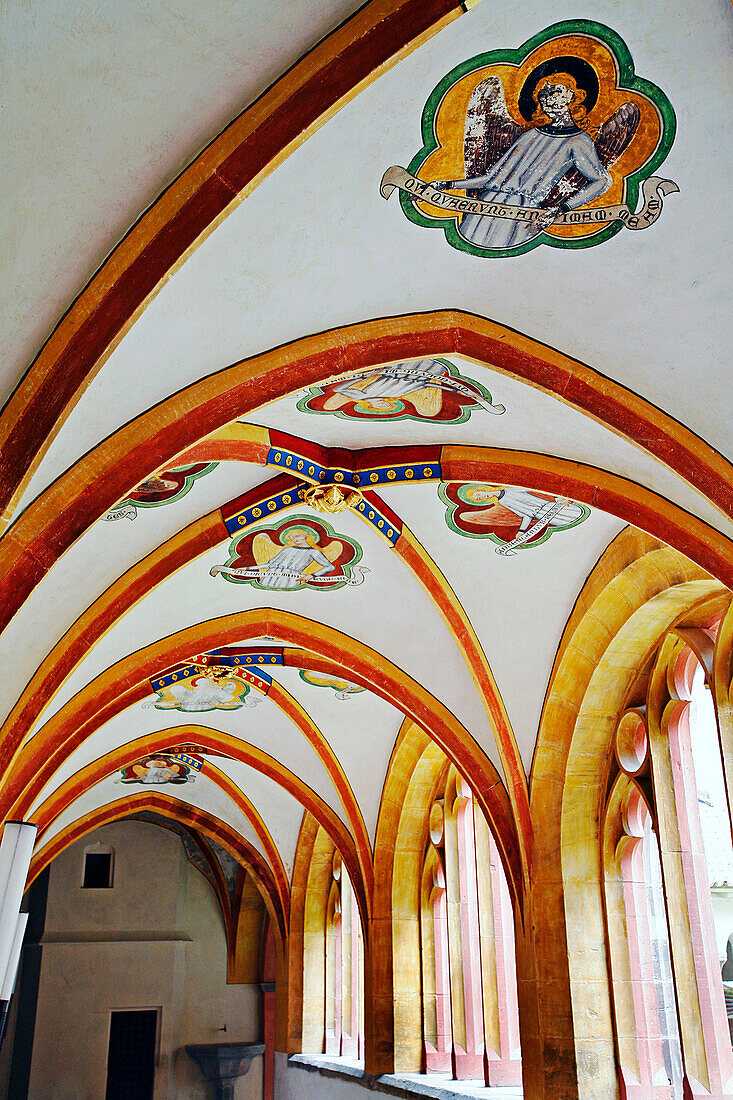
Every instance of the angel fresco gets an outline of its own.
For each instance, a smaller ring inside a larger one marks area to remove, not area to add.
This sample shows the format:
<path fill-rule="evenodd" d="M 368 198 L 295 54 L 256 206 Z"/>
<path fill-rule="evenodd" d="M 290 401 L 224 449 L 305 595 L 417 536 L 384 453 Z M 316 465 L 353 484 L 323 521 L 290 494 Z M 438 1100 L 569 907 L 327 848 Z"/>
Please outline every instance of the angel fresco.
<path fill-rule="evenodd" d="M 513 256 L 541 243 L 574 248 L 602 242 L 624 227 L 641 230 L 654 222 L 661 213 L 663 196 L 679 189 L 673 182 L 651 175 L 666 156 L 674 136 L 675 122 L 672 106 L 658 87 L 634 75 L 633 63 L 624 42 L 609 28 L 582 19 L 554 25 L 517 50 L 495 50 L 458 66 L 440 84 L 428 102 L 423 119 L 424 147 L 406 170 L 395 165 L 384 174 L 381 191 L 384 198 L 400 187 L 404 213 L 417 224 L 443 228 L 451 245 L 476 255 Z M 644 208 L 633 214 L 640 182 Z"/>
<path fill-rule="evenodd" d="M 168 755 L 160 755 L 147 758 L 125 768 L 120 773 L 119 782 L 132 784 L 132 783 L 145 785 L 182 784 L 194 781 L 195 777 L 192 768 Z"/>
<path fill-rule="evenodd" d="M 308 587 L 319 589 L 334 589 L 346 584 L 360 584 L 366 568 L 355 566 L 361 557 L 361 548 L 352 540 L 336 534 L 326 522 L 303 516 L 296 516 L 278 526 L 243 533 L 231 544 L 229 561 L 223 566 L 213 566 L 211 576 L 221 575 L 228 580 L 249 583 L 261 589 L 293 591 Z"/>
<path fill-rule="evenodd" d="M 446 521 L 451 529 L 466 536 L 477 538 L 488 537 L 497 544 L 496 552 L 503 556 L 513 556 L 518 549 L 533 547 L 545 542 L 553 533 L 576 526 L 589 516 L 590 508 L 569 499 L 519 487 L 485 484 L 441 483 L 438 494 L 447 506 Z"/>
<path fill-rule="evenodd" d="M 255 703 L 247 698 L 250 690 L 248 685 L 233 673 L 231 676 L 214 681 L 203 675 L 194 676 L 171 683 L 157 689 L 157 697 L 152 705 L 158 710 L 176 710 L 188 713 L 202 712 L 216 710 L 231 710 L 238 709 L 242 706 L 251 706 Z"/>
<path fill-rule="evenodd" d="M 297 406 L 303 412 L 330 413 L 351 419 L 430 420 L 442 423 L 461 423 L 468 419 L 473 409 L 479 407 L 494 414 L 504 414 L 504 406 L 492 402 L 491 394 L 476 382 L 465 378 L 447 360 L 421 359 L 379 366 L 337 382 L 311 388 Z"/>
<path fill-rule="evenodd" d="M 364 688 L 340 677 L 333 677 L 323 676 L 309 670 L 304 670 L 300 669 L 299 674 L 300 678 L 305 682 L 316 687 L 327 688 L 335 692 L 336 698 L 340 700 L 346 699 L 351 695 L 363 692 Z"/>
<path fill-rule="evenodd" d="M 150 477 L 141 483 L 123 500 L 117 503 L 103 518 L 108 521 L 124 518 L 134 520 L 137 516 L 137 509 L 164 505 L 180 499 L 188 493 L 196 480 L 214 470 L 218 464 L 202 462 L 171 469 Z"/>
<path fill-rule="evenodd" d="M 536 106 L 532 116 L 533 126 L 525 129 L 513 122 L 506 109 L 501 82 L 497 77 L 489 77 L 475 88 L 467 111 L 464 144 L 465 169 L 469 178 L 433 184 L 440 189 L 465 189 L 467 194 L 482 201 L 545 209 L 545 217 L 538 223 L 529 223 L 477 214 L 462 215 L 457 230 L 464 239 L 483 248 L 504 249 L 526 242 L 553 222 L 555 216 L 581 206 L 604 194 L 613 183 L 607 168 L 617 160 L 636 133 L 641 111 L 633 102 L 624 103 L 606 120 L 594 138 L 582 128 L 587 112 L 583 105 L 587 95 L 571 74 L 560 72 L 540 78 L 532 95 Z"/>

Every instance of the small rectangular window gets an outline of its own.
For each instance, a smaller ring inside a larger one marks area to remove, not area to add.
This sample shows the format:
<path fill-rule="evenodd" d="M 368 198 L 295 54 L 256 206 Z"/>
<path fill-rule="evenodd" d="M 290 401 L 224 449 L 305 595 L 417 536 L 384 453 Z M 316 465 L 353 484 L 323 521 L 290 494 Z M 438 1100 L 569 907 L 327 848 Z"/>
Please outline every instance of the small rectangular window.
<path fill-rule="evenodd" d="M 112 887 L 112 877 L 113 867 L 112 852 L 86 852 L 85 857 L 82 887 L 96 889 L 108 889 Z"/>

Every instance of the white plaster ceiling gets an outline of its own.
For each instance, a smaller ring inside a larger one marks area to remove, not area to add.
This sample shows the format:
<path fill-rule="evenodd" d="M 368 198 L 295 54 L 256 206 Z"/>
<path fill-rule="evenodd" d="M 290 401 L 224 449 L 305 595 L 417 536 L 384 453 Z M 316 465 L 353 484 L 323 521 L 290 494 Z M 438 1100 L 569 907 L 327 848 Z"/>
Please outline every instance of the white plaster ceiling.
<path fill-rule="evenodd" d="M 243 837 L 266 859 L 262 846 L 252 827 L 232 800 L 208 777 L 202 772 L 196 776 L 195 782 L 177 786 L 166 785 L 159 788 L 127 785 L 119 783 L 119 773 L 113 774 L 87 790 L 56 818 L 41 839 L 39 847 L 43 848 L 59 833 L 86 814 L 130 795 L 130 791 L 149 793 L 158 789 L 168 796 L 208 812 L 230 826 Z"/>
<path fill-rule="evenodd" d="M 64 686 L 48 712 L 48 718 L 61 703 L 113 663 L 133 651 L 195 623 L 254 608 L 275 607 L 317 620 L 360 640 L 387 657 L 440 699 L 474 734 L 485 747 L 490 747 L 486 716 L 470 674 L 455 653 L 455 645 L 439 613 L 426 597 L 418 582 L 374 529 L 354 514 L 340 514 L 333 528 L 358 542 L 363 550 L 361 564 L 370 570 L 362 584 L 330 592 L 259 590 L 210 577 L 210 568 L 227 560 L 226 543 L 216 546 L 169 577 L 116 623 L 90 652 Z M 416 647 L 416 638 L 431 639 L 427 645 Z M 312 515 L 308 509 L 299 509 L 292 514 Z"/>
<path fill-rule="evenodd" d="M 555 534 L 544 544 L 509 557 L 498 554 L 491 540 L 466 538 L 450 530 L 444 521 L 445 509 L 434 485 L 422 484 L 403 490 L 401 486 L 387 488 L 381 495 L 400 515 L 433 558 L 437 560 L 477 634 L 496 679 L 520 749 L 528 775 L 539 726 L 540 713 L 557 647 L 574 599 L 603 551 L 624 525 L 620 521 L 595 508 L 579 527 Z"/>
<path fill-rule="evenodd" d="M 17 678 L 25 684 L 46 654 L 93 601 L 130 568 L 165 541 L 197 519 L 245 492 L 263 480 L 263 470 L 238 462 L 221 462 L 213 471 L 198 479 L 185 497 L 156 508 L 140 508 L 135 520 L 122 518 L 111 521 L 100 520 L 88 529 L 61 557 L 35 588 L 26 602 L 3 634 L 3 644 L 16 653 Z M 17 683 L 5 680 L 0 683 L 0 717 L 5 718 L 17 695 Z"/>
<path fill-rule="evenodd" d="M 456 306 L 488 316 L 583 360 L 677 416 L 723 452 L 728 451 L 733 398 L 727 379 L 727 309 L 725 229 L 729 206 L 720 203 L 718 179 L 732 168 L 730 145 L 710 140 L 710 105 L 725 102 L 732 81 L 726 51 L 731 19 L 723 19 L 715 2 L 679 10 L 671 21 L 665 1 L 598 0 L 581 14 L 610 24 L 630 45 L 638 72 L 661 85 L 678 112 L 678 133 L 662 172 L 677 182 L 682 193 L 668 198 L 664 214 L 650 231 L 620 234 L 603 246 L 569 253 L 544 247 L 514 259 L 475 261 L 447 246 L 440 232 L 422 230 L 405 219 L 394 197 L 386 204 L 379 194 L 380 177 L 389 164 L 405 164 L 420 147 L 420 116 L 427 97 L 446 71 L 478 51 L 519 44 L 559 18 L 553 0 L 531 0 L 518 12 L 515 5 L 479 4 L 369 86 L 279 166 L 169 280 L 90 385 L 38 473 L 36 491 L 103 435 L 186 384 L 243 357 L 310 333 L 372 317 Z M 695 211 L 714 208 L 717 216 L 700 218 Z"/>
<path fill-rule="evenodd" d="M 94 751 L 94 760 L 117 746 L 155 732 L 199 725 L 226 733 L 281 760 L 343 818 L 344 813 L 338 793 L 313 749 L 295 726 L 270 700 L 263 699 L 256 709 L 245 708 L 234 712 L 214 711 L 194 716 L 174 711 L 159 711 L 140 703 L 118 714 L 94 735 L 94 748 L 79 753 L 79 764 L 71 758 L 48 786 L 49 793 L 68 771 L 72 774 L 88 761 L 89 752 Z M 186 742 L 192 740 L 191 735 L 186 735 Z"/>
<path fill-rule="evenodd" d="M 291 878 L 298 837 L 303 819 L 303 807 L 298 801 L 275 782 L 242 762 L 212 755 L 207 758 L 228 774 L 246 794 L 267 827 L 282 859 L 287 875 Z"/>
<path fill-rule="evenodd" d="M 3 148 L 13 152 L 0 163 L 0 250 L 3 260 L 4 307 L 0 313 L 0 404 L 4 401 L 74 297 L 137 217 L 220 130 L 309 48 L 361 5 L 353 0 L 288 0 L 287 5 L 258 0 L 236 5 L 224 0 L 172 0 L 152 5 L 146 0 L 99 4 L 96 0 L 25 0 L 0 6 L 0 37 L 3 42 L 3 84 L 0 132 Z"/>

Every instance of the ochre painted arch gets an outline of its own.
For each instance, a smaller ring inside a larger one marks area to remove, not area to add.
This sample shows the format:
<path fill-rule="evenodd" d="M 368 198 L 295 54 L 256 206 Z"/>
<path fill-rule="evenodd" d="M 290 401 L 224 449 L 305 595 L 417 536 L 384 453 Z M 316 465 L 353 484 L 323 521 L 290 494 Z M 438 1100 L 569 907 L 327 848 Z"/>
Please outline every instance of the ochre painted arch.
<path fill-rule="evenodd" d="M 357 370 L 394 360 L 458 353 L 549 393 L 638 445 L 689 482 L 729 517 L 733 512 L 733 468 L 713 448 L 653 405 L 579 362 L 493 322 L 458 311 L 439 311 L 352 325 L 304 339 L 244 361 L 190 385 L 127 424 L 93 449 L 43 492 L 0 540 L 0 627 L 4 625 L 53 562 L 99 517 L 154 471 L 169 465 L 198 441 L 266 403 L 349 370 Z M 711 546 L 683 525 L 678 532 L 679 548 L 692 557 L 708 560 L 707 569 L 715 575 L 729 571 L 717 546 L 722 537 L 713 531 Z M 634 523 L 632 512 L 638 505 L 642 517 L 638 525 L 646 528 L 644 507 L 633 497 L 615 502 L 621 516 Z M 584 477 L 569 477 L 572 463 L 546 458 L 548 465 L 560 463 L 571 482 L 583 483 Z M 521 477 L 521 463 L 515 476 L 506 476 L 511 483 Z M 471 476 L 455 472 L 454 479 L 473 480 Z M 585 494 L 596 487 L 587 482 Z"/>
<path fill-rule="evenodd" d="M 310 667 L 319 670 L 318 657 L 345 670 L 348 679 L 369 688 L 422 726 L 466 776 L 488 819 L 492 822 L 510 883 L 517 893 L 521 875 L 521 861 L 510 805 L 500 777 L 484 752 L 459 721 L 422 686 L 368 646 L 332 628 L 289 612 L 266 608 L 214 619 L 165 638 L 118 662 L 70 700 L 22 749 L 11 773 L 7 773 L 2 792 L 3 816 L 21 812 L 31 794 L 36 797 L 62 759 L 111 714 L 150 693 L 148 681 L 162 668 L 187 660 L 191 654 L 268 635 L 301 647 Z"/>
<path fill-rule="evenodd" d="M 226 824 L 208 812 L 159 792 L 140 791 L 132 793 L 82 816 L 63 829 L 46 845 L 34 853 L 29 870 L 28 887 L 50 862 L 72 844 L 102 825 L 123 819 L 146 809 L 195 828 L 224 847 L 252 874 L 276 928 L 281 942 L 287 934 L 287 924 L 279 902 L 278 893 L 270 867 L 247 841 Z"/>
<path fill-rule="evenodd" d="M 303 806 L 326 831 L 341 854 L 364 912 L 368 914 L 371 901 L 362 873 L 353 837 L 340 818 L 322 798 L 282 763 L 260 749 L 229 734 L 201 725 L 183 725 L 161 730 L 137 739 L 120 748 L 118 759 L 131 762 L 145 755 L 194 743 L 217 755 L 237 760 L 257 770 L 278 784 Z M 55 792 L 45 801 L 47 815 L 57 816 L 61 812 L 62 806 L 53 802 Z M 33 799 L 24 799 L 22 811 L 26 817 L 30 811 Z M 79 796 L 80 791 L 69 790 L 69 805 Z"/>
<path fill-rule="evenodd" d="M 139 738 L 105 754 L 72 775 L 49 795 L 27 818 L 38 826 L 36 845 L 38 845 L 55 820 L 85 791 L 115 772 L 147 756 L 147 743 L 145 738 Z M 282 911 L 287 920 L 289 916 L 289 888 L 287 876 L 280 853 L 264 821 L 250 800 L 230 778 L 211 761 L 206 760 L 206 773 L 212 780 L 232 801 L 252 827 L 262 846 L 271 867 Z"/>
<path fill-rule="evenodd" d="M 0 766 L 25 739 L 63 681 L 104 632 L 172 570 L 177 569 L 196 556 L 229 537 L 222 513 L 232 508 L 227 504 L 177 534 L 138 563 L 113 585 L 79 618 L 44 661 L 0 730 Z M 531 863 L 531 830 L 526 776 L 510 720 L 488 661 L 469 618 L 444 575 L 409 529 L 400 522 L 400 534 L 394 550 L 422 585 L 443 618 L 475 682 L 491 723 L 518 826 L 518 834 L 526 865 Z M 279 474 L 252 489 L 236 501 L 239 508 L 250 507 L 297 486 L 292 476 Z M 371 460 L 400 462 L 407 448 L 381 448 L 352 454 L 353 465 L 360 466 Z M 258 429 L 256 445 L 259 451 L 262 429 Z M 371 494 L 380 503 L 378 494 Z"/>
<path fill-rule="evenodd" d="M 151 689 L 147 679 L 132 686 L 132 679 L 123 675 L 120 696 L 109 695 L 107 702 L 98 716 L 94 710 L 93 694 L 83 689 L 74 699 L 85 696 L 86 710 L 81 702 L 83 718 L 69 724 L 68 715 L 75 710 L 71 699 L 69 710 L 65 707 L 26 744 L 27 753 L 16 756 L 9 766 L 14 775 L 14 765 L 22 771 L 24 754 L 32 761 L 33 774 L 25 789 L 25 797 L 37 797 L 62 761 L 67 758 L 71 747 L 82 743 L 91 732 L 122 710 L 150 694 Z M 360 808 L 341 765 L 324 736 L 305 710 L 280 683 L 274 680 L 267 696 L 297 727 L 311 746 L 333 784 L 342 802 L 356 844 L 363 880 L 371 893 L 373 871 L 370 841 Z M 37 736 L 52 749 L 44 754 L 41 743 L 36 747 Z M 158 669 L 166 667 L 166 662 L 160 662 Z M 0 783 L 0 793 L 5 791 Z"/>
<path fill-rule="evenodd" d="M 558 491 L 629 520 L 679 548 L 733 585 L 733 546 L 722 534 L 639 485 L 592 467 L 547 456 L 498 449 L 451 446 L 431 449 L 431 454 L 438 457 L 444 479 L 515 482 L 543 490 Z M 114 620 L 172 570 L 229 536 L 219 511 L 192 524 L 131 569 L 85 612 L 39 669 L 5 724 L 0 763 L 25 735 L 45 704 L 81 655 Z M 487 705 L 503 763 L 525 856 L 531 857 L 531 835 L 524 773 L 506 712 L 482 650 L 449 586 L 406 527 L 395 549 L 425 587 L 443 615 L 469 665 Z M 397 463 L 414 450 L 410 448 L 381 448 L 364 452 L 322 451 L 323 462 L 348 460 L 351 468 L 358 470 L 382 461 Z M 250 460 L 266 462 L 269 448 L 269 432 L 238 425 L 235 430 Z M 252 502 L 295 483 L 281 474 L 245 495 Z"/>

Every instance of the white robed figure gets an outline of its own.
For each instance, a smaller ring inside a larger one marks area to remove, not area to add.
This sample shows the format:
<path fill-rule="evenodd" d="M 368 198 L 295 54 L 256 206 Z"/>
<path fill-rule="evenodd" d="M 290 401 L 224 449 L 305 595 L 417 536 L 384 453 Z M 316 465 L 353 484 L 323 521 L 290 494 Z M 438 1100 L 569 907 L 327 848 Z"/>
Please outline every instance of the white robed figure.
<path fill-rule="evenodd" d="M 514 486 L 473 485 L 464 487 L 463 498 L 470 504 L 488 504 L 486 508 L 471 513 L 466 518 L 474 525 L 490 527 L 514 526 L 519 519 L 519 530 L 516 536 L 504 546 L 497 548 L 497 553 L 512 555 L 513 549 L 541 536 L 547 530 L 557 530 L 573 525 L 585 516 L 586 508 L 566 498 L 546 498 L 529 490 Z"/>
<path fill-rule="evenodd" d="M 332 394 L 324 403 L 324 411 L 335 412 L 351 401 L 357 402 L 359 406 L 377 412 L 386 412 L 395 410 L 401 398 L 408 396 L 418 415 L 425 417 L 435 417 L 442 411 L 443 389 L 470 397 L 473 402 L 494 413 L 504 413 L 504 406 L 494 404 L 453 376 L 444 363 L 434 359 L 426 358 L 382 366 L 375 370 L 343 381 L 334 386 Z"/>
<path fill-rule="evenodd" d="M 402 362 L 382 367 L 371 373 L 346 380 L 336 385 L 332 394 L 323 405 L 326 411 L 336 411 L 352 400 L 377 412 L 389 411 L 394 409 L 399 399 L 408 395 L 420 415 L 433 416 L 440 412 L 442 401 L 441 389 L 432 381 L 448 374 L 446 366 L 433 359 L 421 359 L 409 362 Z"/>
<path fill-rule="evenodd" d="M 238 707 L 242 700 L 237 697 L 237 685 L 235 681 L 229 680 L 222 683 L 215 683 L 202 676 L 193 681 L 170 685 L 169 692 L 175 701 L 156 705 L 160 709 L 175 708 L 185 712 L 205 711 L 217 708 L 233 709 Z"/>
<path fill-rule="evenodd" d="M 165 760 L 160 758 L 152 758 L 143 765 L 136 765 L 133 769 L 139 782 L 148 785 L 154 785 L 166 783 L 179 776 L 178 770 L 168 766 Z"/>
<path fill-rule="evenodd" d="M 587 204 L 605 193 L 613 182 L 607 168 L 619 157 L 633 137 L 640 120 L 639 108 L 629 101 L 617 109 L 599 130 L 595 140 L 578 125 L 586 115 L 582 105 L 585 95 L 570 74 L 558 73 L 539 79 L 533 95 L 538 107 L 531 119 L 536 125 L 524 131 L 508 115 L 500 80 L 493 75 L 477 85 L 467 111 L 464 144 L 464 160 L 467 178 L 433 183 L 439 189 L 466 189 L 468 197 L 504 205 L 533 208 L 544 207 L 547 212 L 540 222 L 528 222 L 488 215 L 464 214 L 457 230 L 466 241 L 486 249 L 506 249 L 525 243 L 552 223 L 557 215 Z"/>
<path fill-rule="evenodd" d="M 267 533 L 260 533 L 253 539 L 253 554 L 257 565 L 261 567 L 258 583 L 264 588 L 275 589 L 297 589 L 310 577 L 316 577 L 332 572 L 334 565 L 344 545 L 338 540 L 333 540 L 322 550 L 317 544 L 313 532 L 303 528 L 292 528 L 285 536 L 283 546 L 279 549 Z"/>

